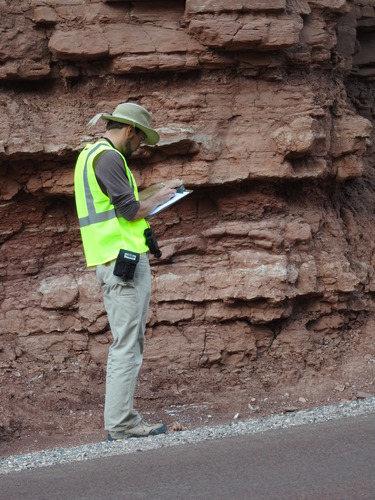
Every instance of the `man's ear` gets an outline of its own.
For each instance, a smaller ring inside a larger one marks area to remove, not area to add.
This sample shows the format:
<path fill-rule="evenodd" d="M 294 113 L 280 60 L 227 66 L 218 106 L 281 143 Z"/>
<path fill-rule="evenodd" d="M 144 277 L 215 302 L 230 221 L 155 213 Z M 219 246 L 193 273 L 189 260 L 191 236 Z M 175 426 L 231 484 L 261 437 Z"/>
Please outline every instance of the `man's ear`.
<path fill-rule="evenodd" d="M 129 124 L 126 128 L 127 133 L 127 137 L 130 139 L 131 139 L 136 135 L 136 131 L 134 127 L 130 125 Z"/>

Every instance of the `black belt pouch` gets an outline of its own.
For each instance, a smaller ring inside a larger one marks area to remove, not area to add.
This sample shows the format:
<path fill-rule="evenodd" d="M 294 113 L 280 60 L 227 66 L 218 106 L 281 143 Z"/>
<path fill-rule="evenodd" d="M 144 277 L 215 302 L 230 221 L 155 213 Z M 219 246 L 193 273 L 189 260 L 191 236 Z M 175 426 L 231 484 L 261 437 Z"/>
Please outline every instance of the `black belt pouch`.
<path fill-rule="evenodd" d="M 113 272 L 113 274 L 121 278 L 125 281 L 133 280 L 136 266 L 139 261 L 140 255 L 137 253 L 122 249 L 121 249 L 116 260 Z"/>

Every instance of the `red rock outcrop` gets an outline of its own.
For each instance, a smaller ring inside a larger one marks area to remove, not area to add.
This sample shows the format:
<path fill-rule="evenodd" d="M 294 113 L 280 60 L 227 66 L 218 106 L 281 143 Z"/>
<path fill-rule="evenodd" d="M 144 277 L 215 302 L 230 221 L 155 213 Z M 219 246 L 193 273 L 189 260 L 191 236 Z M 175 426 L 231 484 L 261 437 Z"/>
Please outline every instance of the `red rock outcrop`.
<path fill-rule="evenodd" d="M 193 193 L 190 197 L 151 219 L 164 254 L 160 261 L 153 261 L 153 294 L 147 332 L 147 346 L 138 392 L 138 405 L 153 410 L 164 406 L 205 401 L 232 416 L 238 407 L 247 416 L 255 399 L 260 411 L 281 410 L 286 393 L 290 400 L 314 404 L 323 400 L 354 397 L 359 390 L 371 392 L 375 361 L 374 332 L 374 190 L 375 0 L 176 1 L 39 1 L 1 2 L 2 16 L 0 62 L 0 185 L 1 189 L 0 336 L 1 403 L 5 410 L 0 429 L 5 437 L 31 429 L 66 429 L 87 425 L 84 415 L 91 410 L 90 426 L 100 429 L 104 391 L 103 381 L 110 333 L 94 271 L 85 268 L 73 198 L 73 170 L 76 157 L 83 144 L 100 136 L 103 126 L 87 129 L 88 120 L 99 111 L 111 112 L 119 102 L 131 99 L 151 109 L 162 140 L 156 147 L 143 147 L 130 162 L 140 187 L 171 177 L 181 177 Z"/>

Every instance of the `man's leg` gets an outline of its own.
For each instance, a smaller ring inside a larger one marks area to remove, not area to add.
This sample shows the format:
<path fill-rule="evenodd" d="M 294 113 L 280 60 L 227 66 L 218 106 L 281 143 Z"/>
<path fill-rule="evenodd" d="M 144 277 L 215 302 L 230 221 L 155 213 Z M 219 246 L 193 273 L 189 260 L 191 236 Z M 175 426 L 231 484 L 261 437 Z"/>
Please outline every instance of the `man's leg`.
<path fill-rule="evenodd" d="M 134 282 L 124 283 L 120 278 L 113 275 L 114 263 L 104 266 L 97 266 L 97 275 L 100 282 L 104 287 L 103 297 L 112 333 L 114 339 L 109 351 L 107 367 L 105 411 L 104 416 L 106 429 L 110 431 L 119 431 L 133 427 L 141 421 L 141 417 L 133 407 L 134 394 L 138 375 L 143 359 L 144 336 L 151 290 L 151 280 L 150 269 L 147 254 L 142 254 L 136 268 Z"/>

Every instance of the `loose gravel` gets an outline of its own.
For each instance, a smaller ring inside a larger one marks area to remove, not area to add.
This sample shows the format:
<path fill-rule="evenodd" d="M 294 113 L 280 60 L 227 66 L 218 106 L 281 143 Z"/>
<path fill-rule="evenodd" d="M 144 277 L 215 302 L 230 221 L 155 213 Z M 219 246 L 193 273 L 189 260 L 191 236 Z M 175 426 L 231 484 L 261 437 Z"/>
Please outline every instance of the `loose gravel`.
<path fill-rule="evenodd" d="M 143 451 L 153 450 L 163 447 L 190 444 L 195 444 L 200 442 L 248 434 L 266 432 L 266 431 L 310 424 L 315 424 L 347 417 L 352 417 L 375 413 L 375 397 L 370 398 L 294 412 L 278 414 L 256 419 L 241 421 L 237 420 L 228 425 L 220 425 L 195 429 L 139 439 L 132 439 L 116 442 L 101 442 L 66 448 L 58 448 L 19 455 L 4 457 L 0 459 L 0 473 L 4 474 L 37 468 L 110 456 L 128 454 Z"/>

